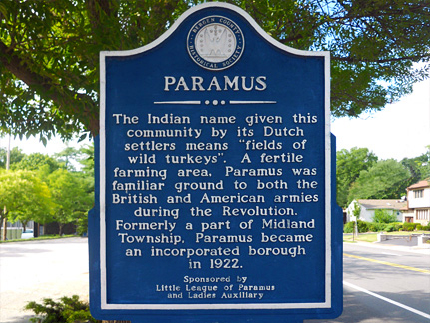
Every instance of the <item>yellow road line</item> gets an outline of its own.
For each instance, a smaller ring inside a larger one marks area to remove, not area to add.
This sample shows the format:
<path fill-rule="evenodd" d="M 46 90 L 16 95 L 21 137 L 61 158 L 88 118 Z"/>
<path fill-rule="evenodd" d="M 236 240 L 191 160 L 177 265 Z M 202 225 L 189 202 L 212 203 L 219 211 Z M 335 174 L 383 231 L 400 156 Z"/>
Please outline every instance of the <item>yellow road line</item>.
<path fill-rule="evenodd" d="M 388 262 L 359 256 L 343 253 L 344 256 L 357 259 L 364 260 L 376 263 L 390 266 L 394 267 L 401 268 L 413 271 L 415 271 L 423 273 L 430 274 L 430 270 L 427 270 L 413 267 L 402 265 L 397 264 Z"/>

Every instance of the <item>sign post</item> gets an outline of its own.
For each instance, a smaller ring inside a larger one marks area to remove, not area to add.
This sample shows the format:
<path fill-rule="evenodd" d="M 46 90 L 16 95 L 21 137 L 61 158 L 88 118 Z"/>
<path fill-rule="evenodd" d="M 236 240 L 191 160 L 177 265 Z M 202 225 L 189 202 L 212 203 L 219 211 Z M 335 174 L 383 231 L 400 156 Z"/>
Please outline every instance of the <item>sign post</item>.
<path fill-rule="evenodd" d="M 279 322 L 300 322 L 305 319 L 338 317 L 342 310 L 342 213 L 335 203 L 334 138 L 330 133 L 329 90 L 329 53 L 301 51 L 284 46 L 268 36 L 243 9 L 224 3 L 208 3 L 190 9 L 158 40 L 137 50 L 101 52 L 101 87 L 100 134 L 96 148 L 96 206 L 89 218 L 90 258 L 90 303 L 93 316 L 100 319 L 127 319 L 133 322 Z"/>

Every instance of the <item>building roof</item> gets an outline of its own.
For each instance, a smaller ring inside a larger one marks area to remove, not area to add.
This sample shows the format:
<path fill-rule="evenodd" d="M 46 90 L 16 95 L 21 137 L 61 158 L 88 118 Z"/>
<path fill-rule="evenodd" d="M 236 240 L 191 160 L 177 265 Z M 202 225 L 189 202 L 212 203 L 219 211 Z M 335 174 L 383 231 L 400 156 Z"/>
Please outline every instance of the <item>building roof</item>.
<path fill-rule="evenodd" d="M 389 199 L 371 200 L 359 199 L 358 202 L 360 204 L 367 209 L 389 209 L 400 210 L 407 207 L 407 202 L 402 200 Z"/>
<path fill-rule="evenodd" d="M 430 187 L 430 179 L 426 179 L 426 180 L 419 181 L 419 182 L 412 185 L 407 188 L 407 190 L 419 189 L 420 188 Z"/>

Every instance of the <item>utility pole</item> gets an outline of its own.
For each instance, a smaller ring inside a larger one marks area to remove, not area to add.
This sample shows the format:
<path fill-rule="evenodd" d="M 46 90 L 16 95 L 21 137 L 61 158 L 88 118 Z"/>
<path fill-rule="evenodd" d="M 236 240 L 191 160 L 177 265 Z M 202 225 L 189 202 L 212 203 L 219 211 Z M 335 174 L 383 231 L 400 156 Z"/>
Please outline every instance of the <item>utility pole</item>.
<path fill-rule="evenodd" d="M 6 241 L 7 233 L 7 210 L 6 206 L 4 206 L 3 215 L 4 213 L 3 224 L 3 235 L 2 240 L 5 241 Z M 6 158 L 6 170 L 7 172 L 10 168 L 10 143 L 11 139 L 10 138 L 10 134 L 8 134 L 8 142 Z"/>
<path fill-rule="evenodd" d="M 10 145 L 11 141 L 10 134 L 8 134 L 8 142 L 7 153 L 6 166 L 6 170 L 9 170 L 10 168 Z"/>

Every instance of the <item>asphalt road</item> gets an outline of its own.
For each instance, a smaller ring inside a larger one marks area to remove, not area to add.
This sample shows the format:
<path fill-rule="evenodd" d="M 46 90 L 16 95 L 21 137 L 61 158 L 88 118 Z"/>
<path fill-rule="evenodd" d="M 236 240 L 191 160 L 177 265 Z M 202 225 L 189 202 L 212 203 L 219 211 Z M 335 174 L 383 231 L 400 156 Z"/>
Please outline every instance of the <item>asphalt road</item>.
<path fill-rule="evenodd" d="M 418 253 L 402 251 L 400 247 L 381 246 L 381 248 L 346 243 L 344 247 L 344 312 L 339 318 L 332 320 L 306 320 L 305 323 L 327 322 L 368 323 L 396 322 L 411 323 L 430 322 L 430 252 Z M 0 244 L 0 323 L 28 323 L 32 313 L 22 311 L 23 306 L 30 301 L 40 301 L 44 298 L 58 298 L 66 295 L 70 296 L 76 294 L 88 300 L 88 261 L 87 238 L 68 238 L 59 240 L 53 240 Z"/>
<path fill-rule="evenodd" d="M 374 248 L 375 244 L 368 245 L 344 243 L 344 309 L 342 314 L 339 318 L 332 320 L 306 320 L 305 323 L 318 322 L 373 323 L 392 322 L 411 323 L 430 322 L 430 252 L 418 253 L 404 250 L 398 247 L 389 246 L 385 244 Z"/>

